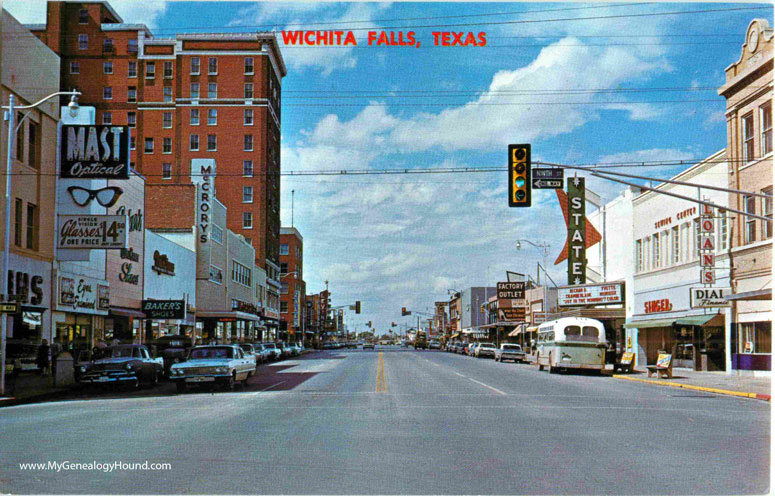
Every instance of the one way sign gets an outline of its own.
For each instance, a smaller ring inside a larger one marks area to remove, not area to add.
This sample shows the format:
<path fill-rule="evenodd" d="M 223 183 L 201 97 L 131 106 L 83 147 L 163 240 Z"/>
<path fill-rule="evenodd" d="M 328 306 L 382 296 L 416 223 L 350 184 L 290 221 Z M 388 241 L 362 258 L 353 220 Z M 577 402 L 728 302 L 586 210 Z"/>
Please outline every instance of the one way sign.
<path fill-rule="evenodd" d="M 533 178 L 532 183 L 532 187 L 535 189 L 562 189 L 563 185 L 563 179 L 541 179 Z"/>

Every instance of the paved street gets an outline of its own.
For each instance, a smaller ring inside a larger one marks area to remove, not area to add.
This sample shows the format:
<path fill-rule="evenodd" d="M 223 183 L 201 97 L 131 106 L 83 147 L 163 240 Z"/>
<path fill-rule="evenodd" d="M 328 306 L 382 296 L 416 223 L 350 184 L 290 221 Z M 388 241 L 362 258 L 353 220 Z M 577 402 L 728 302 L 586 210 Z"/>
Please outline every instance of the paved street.
<path fill-rule="evenodd" d="M 378 347 L 376 351 L 348 350 L 317 352 L 263 367 L 247 388 L 233 393 L 191 391 L 183 395 L 171 395 L 171 383 L 150 391 L 0 409 L 0 493 L 177 493 L 410 494 L 730 494 L 767 493 L 769 479 L 770 405 L 764 402 L 659 387 L 591 375 L 549 374 L 525 364 L 499 363 L 440 352 L 415 351 L 396 347 Z M 21 471 L 18 464 L 32 462 L 164 462 L 172 464 L 169 471 Z"/>

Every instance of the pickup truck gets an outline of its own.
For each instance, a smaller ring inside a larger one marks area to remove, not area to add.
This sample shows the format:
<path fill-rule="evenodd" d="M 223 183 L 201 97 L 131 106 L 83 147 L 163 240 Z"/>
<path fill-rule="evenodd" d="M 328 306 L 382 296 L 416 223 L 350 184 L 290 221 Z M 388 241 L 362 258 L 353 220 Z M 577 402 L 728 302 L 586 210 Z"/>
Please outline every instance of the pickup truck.
<path fill-rule="evenodd" d="M 131 344 L 110 347 L 104 350 L 102 358 L 92 361 L 87 365 L 81 365 L 79 372 L 79 384 L 127 384 L 138 389 L 143 382 L 152 386 L 157 384 L 164 371 L 164 363 L 162 357 L 152 358 L 147 348 L 142 345 Z"/>
<path fill-rule="evenodd" d="M 508 360 L 524 362 L 526 358 L 525 352 L 524 352 L 519 344 L 501 344 L 500 348 L 495 350 L 495 361 L 503 362 L 504 360 Z"/>

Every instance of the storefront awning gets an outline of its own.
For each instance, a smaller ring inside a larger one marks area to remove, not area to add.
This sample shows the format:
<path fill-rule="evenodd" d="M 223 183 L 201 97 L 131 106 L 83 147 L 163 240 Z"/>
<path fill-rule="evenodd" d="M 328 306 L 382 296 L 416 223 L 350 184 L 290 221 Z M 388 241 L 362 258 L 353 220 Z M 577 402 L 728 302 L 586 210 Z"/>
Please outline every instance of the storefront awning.
<path fill-rule="evenodd" d="M 451 338 L 455 339 L 453 338 L 458 338 L 460 334 L 461 333 L 454 333 L 451 337 Z"/>
<path fill-rule="evenodd" d="M 740 293 L 730 295 L 725 298 L 727 301 L 744 300 L 772 300 L 772 289 L 770 288 L 765 289 Z"/>
<path fill-rule="evenodd" d="M 702 315 L 692 316 L 680 318 L 675 320 L 675 324 L 680 325 L 692 325 L 701 326 L 706 324 L 712 319 L 719 314 L 711 314 L 709 315 Z"/>
<path fill-rule="evenodd" d="M 644 328 L 671 327 L 678 318 L 674 318 L 662 319 L 647 319 L 635 321 L 628 322 L 623 325 L 624 328 L 637 328 L 639 329 Z"/>
<path fill-rule="evenodd" d="M 124 307 L 119 307 L 111 306 L 109 309 L 109 314 L 117 315 L 120 316 L 137 318 L 141 319 L 145 319 L 146 317 L 145 313 L 141 311 Z"/>
<path fill-rule="evenodd" d="M 509 337 L 513 337 L 519 335 L 522 331 L 522 329 L 521 328 L 517 328 L 509 333 L 508 336 Z"/>
<path fill-rule="evenodd" d="M 527 333 L 537 332 L 535 331 L 537 331 L 539 327 L 537 326 L 532 326 L 530 327 L 526 327 L 528 328 L 524 331 Z"/>

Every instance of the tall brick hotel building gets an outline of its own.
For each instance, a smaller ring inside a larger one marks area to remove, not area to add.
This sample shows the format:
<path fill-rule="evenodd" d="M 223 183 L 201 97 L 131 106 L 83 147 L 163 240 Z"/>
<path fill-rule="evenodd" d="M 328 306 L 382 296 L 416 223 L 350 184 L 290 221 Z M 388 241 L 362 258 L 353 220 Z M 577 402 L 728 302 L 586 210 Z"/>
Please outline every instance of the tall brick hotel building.
<path fill-rule="evenodd" d="M 191 180 L 191 159 L 211 158 L 216 160 L 216 196 L 227 208 L 227 228 L 245 237 L 255 248 L 256 264 L 267 271 L 268 291 L 278 293 L 280 217 L 280 116 L 281 80 L 286 70 L 275 36 L 270 33 L 213 34 L 179 34 L 172 38 L 156 38 L 144 24 L 128 24 L 104 1 L 78 2 L 50 1 L 47 5 L 47 24 L 27 26 L 61 58 L 61 89 L 82 91 L 79 104 L 97 107 L 97 124 L 130 125 L 132 129 L 131 161 L 135 170 L 146 178 L 146 229 L 192 229 L 195 209 L 195 189 Z"/>

